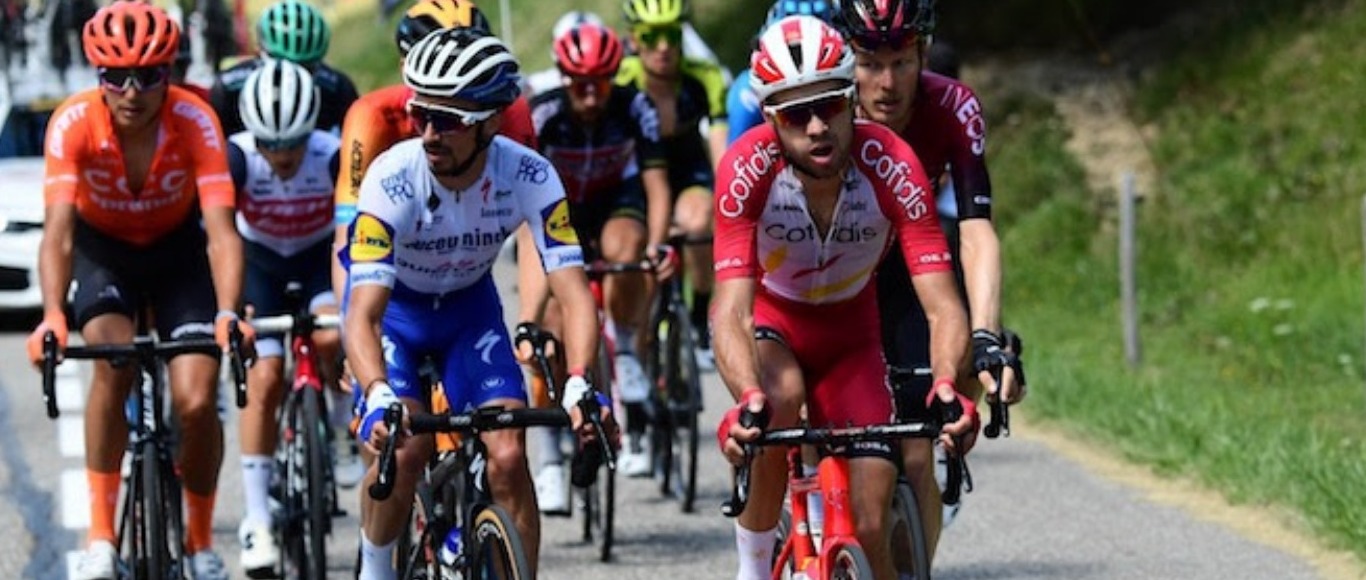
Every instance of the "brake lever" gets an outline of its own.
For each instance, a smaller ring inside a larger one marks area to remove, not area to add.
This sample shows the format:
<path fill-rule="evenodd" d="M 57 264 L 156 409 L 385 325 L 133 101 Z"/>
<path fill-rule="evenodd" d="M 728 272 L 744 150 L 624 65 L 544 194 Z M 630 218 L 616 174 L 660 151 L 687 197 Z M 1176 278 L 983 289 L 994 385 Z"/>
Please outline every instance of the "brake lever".
<path fill-rule="evenodd" d="M 756 453 L 757 444 L 751 442 L 742 444 L 744 455 L 741 465 L 734 468 L 734 481 L 731 498 L 723 502 L 721 509 L 723 516 L 730 518 L 736 518 L 746 509 L 750 492 L 750 482 L 752 471 L 752 461 Z M 762 430 L 767 427 L 769 417 L 767 406 L 756 414 L 746 407 L 741 409 L 738 422 L 742 428 L 758 427 Z"/>
<path fill-rule="evenodd" d="M 990 402 L 991 416 L 990 422 L 983 429 L 983 434 L 991 440 L 1003 435 L 1009 438 L 1010 434 L 1009 405 L 1004 401 L 1003 384 L 1004 368 L 992 369 L 991 373 L 997 387 L 996 397 Z"/>

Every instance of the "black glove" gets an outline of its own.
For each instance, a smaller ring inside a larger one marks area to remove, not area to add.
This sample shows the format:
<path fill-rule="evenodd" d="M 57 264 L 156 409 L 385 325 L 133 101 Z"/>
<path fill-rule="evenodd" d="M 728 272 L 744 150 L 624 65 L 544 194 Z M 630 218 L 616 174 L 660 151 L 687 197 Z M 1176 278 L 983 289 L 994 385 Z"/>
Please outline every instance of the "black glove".
<path fill-rule="evenodd" d="M 1016 351 L 1008 350 L 1003 339 L 985 328 L 972 331 L 973 367 L 975 372 L 988 371 L 996 372 L 1009 366 L 1014 372 L 1018 383 L 1023 386 L 1025 381 L 1022 365 Z M 1008 335 L 1012 340 L 1012 346 L 1020 344 L 1019 337 L 1012 332 L 1007 331 Z"/>

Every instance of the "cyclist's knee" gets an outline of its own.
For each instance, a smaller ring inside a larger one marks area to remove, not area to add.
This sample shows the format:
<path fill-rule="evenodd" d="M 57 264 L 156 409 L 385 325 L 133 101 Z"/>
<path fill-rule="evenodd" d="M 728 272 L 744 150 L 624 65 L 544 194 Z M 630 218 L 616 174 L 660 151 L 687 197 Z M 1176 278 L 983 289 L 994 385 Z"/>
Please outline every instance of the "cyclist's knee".
<path fill-rule="evenodd" d="M 491 481 L 495 487 L 513 486 L 522 480 L 528 473 L 525 445 L 519 431 L 513 430 L 506 430 L 486 434 L 486 438 L 489 475 Z"/>
<path fill-rule="evenodd" d="M 709 232 L 713 221 L 712 193 L 709 189 L 699 186 L 695 186 L 684 190 L 680 195 L 675 205 L 674 220 L 681 229 L 691 234 L 699 234 Z"/>
<path fill-rule="evenodd" d="M 216 389 L 208 388 L 185 388 L 176 392 L 174 406 L 182 427 L 185 431 L 193 431 L 203 428 L 207 428 L 218 421 Z"/>
<path fill-rule="evenodd" d="M 433 451 L 433 438 L 429 435 L 416 435 L 408 437 L 401 448 L 396 449 L 397 471 L 397 479 L 401 481 L 415 480 L 425 467 Z"/>

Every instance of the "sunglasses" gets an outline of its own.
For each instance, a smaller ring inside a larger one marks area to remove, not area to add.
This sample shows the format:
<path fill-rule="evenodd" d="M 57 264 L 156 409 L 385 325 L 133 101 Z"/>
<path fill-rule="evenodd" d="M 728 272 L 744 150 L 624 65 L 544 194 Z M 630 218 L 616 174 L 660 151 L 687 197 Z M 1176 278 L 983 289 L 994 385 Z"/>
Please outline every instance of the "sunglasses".
<path fill-rule="evenodd" d="M 307 144 L 310 137 L 306 135 L 301 137 L 284 140 L 266 140 L 256 139 L 256 145 L 261 149 L 268 152 L 279 152 L 292 150 L 300 148 Z"/>
<path fill-rule="evenodd" d="M 815 117 L 827 122 L 850 109 L 855 87 L 851 87 L 824 92 L 778 105 L 764 107 L 764 111 L 775 118 L 780 124 L 790 127 L 804 127 Z"/>
<path fill-rule="evenodd" d="M 104 88 L 116 91 L 125 92 L 132 88 L 143 91 L 155 88 L 166 82 L 169 77 L 169 67 L 163 66 L 155 66 L 153 67 L 121 68 L 100 68 L 98 72 L 101 84 Z"/>
<path fill-rule="evenodd" d="M 419 131 L 424 131 L 430 125 L 436 133 L 464 132 L 494 116 L 497 110 L 473 111 L 467 111 L 456 108 L 426 103 L 420 103 L 415 100 L 409 100 L 406 104 L 406 111 Z"/>
<path fill-rule="evenodd" d="M 579 77 L 565 76 L 565 84 L 568 89 L 575 97 L 584 98 L 591 94 L 601 97 L 605 97 L 609 95 L 612 88 L 612 78 L 608 77 Z"/>
<path fill-rule="evenodd" d="M 647 48 L 656 48 L 661 41 L 665 41 L 668 46 L 680 46 L 683 38 L 683 31 L 681 27 L 675 26 L 665 26 L 663 27 L 643 27 L 635 29 L 634 34 L 637 41 L 643 46 Z"/>

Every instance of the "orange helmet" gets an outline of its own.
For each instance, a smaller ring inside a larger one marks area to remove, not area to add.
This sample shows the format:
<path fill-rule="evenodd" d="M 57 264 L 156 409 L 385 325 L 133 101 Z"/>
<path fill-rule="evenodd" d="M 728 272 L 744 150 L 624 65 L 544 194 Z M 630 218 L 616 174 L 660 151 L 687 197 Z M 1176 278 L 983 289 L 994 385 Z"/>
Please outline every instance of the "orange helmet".
<path fill-rule="evenodd" d="M 140 1 L 118 0 L 98 10 L 84 26 L 82 37 L 84 52 L 88 61 L 98 67 L 121 68 L 145 67 L 172 64 L 177 53 L 180 36 L 179 25 L 161 9 Z"/>

